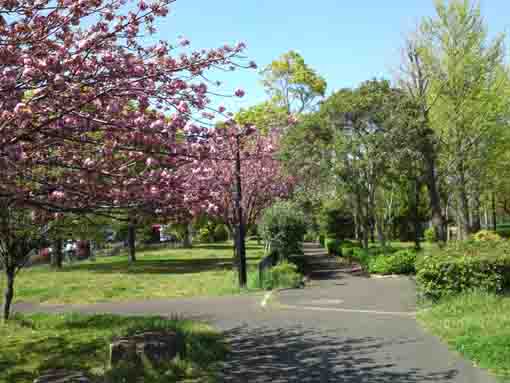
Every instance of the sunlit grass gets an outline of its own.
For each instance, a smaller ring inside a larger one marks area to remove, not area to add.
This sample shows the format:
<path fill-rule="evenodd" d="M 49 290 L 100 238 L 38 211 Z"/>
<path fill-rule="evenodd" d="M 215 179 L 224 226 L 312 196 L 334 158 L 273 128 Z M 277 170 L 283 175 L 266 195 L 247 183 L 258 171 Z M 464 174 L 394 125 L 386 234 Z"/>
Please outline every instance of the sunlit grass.
<path fill-rule="evenodd" d="M 504 297 L 483 293 L 473 293 L 446 299 L 433 307 L 420 313 L 418 319 L 424 326 L 444 340 L 453 348 L 471 360 L 477 365 L 499 375 L 510 378 L 510 297 Z"/>
<path fill-rule="evenodd" d="M 137 263 L 130 265 L 125 254 L 112 257 L 98 257 L 96 261 L 87 261 L 71 265 L 65 265 L 62 271 L 55 271 L 44 265 L 23 270 L 16 279 L 15 300 L 42 303 L 88 303 L 148 299 L 175 298 L 199 296 L 215 296 L 239 293 L 240 291 L 237 285 L 237 275 L 232 266 L 232 244 L 226 243 L 197 245 L 192 249 L 164 249 L 140 251 L 137 255 Z M 248 269 L 254 270 L 263 253 L 263 246 L 250 241 L 247 246 Z"/>

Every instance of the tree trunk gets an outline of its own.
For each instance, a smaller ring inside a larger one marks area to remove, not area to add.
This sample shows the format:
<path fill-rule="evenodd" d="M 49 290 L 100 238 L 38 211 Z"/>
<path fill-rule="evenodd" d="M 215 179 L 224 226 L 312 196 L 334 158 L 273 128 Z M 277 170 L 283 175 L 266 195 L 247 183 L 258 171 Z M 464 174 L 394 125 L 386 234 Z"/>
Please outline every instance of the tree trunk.
<path fill-rule="evenodd" d="M 58 269 L 61 269 L 62 267 L 63 260 L 62 241 L 61 239 L 56 239 L 53 243 L 53 250 L 51 254 L 51 267 Z"/>
<path fill-rule="evenodd" d="M 191 230 L 191 222 L 190 222 L 186 224 L 185 229 L 183 241 L 183 247 L 186 248 L 192 248 L 192 240 L 191 235 L 192 237 Z"/>
<path fill-rule="evenodd" d="M 6 321 L 9 319 L 13 297 L 14 297 L 14 286 L 15 270 L 8 268 L 5 269 L 6 281 L 6 285 L 4 294 L 3 311 L 3 320 Z"/>
<path fill-rule="evenodd" d="M 421 249 L 420 240 L 420 231 L 419 214 L 420 192 L 420 185 L 417 179 L 415 179 L 414 184 L 414 192 L 413 217 L 414 235 L 415 249 L 419 250 Z"/>
<path fill-rule="evenodd" d="M 467 195 L 465 180 L 465 173 L 463 169 L 461 163 L 459 170 L 459 183 L 458 187 L 459 209 L 459 213 L 460 225 L 462 226 L 457 229 L 461 231 L 461 238 L 466 240 L 471 232 L 469 221 L 469 203 Z"/>
<path fill-rule="evenodd" d="M 134 223 L 133 222 L 129 222 L 128 227 L 128 254 L 129 262 L 132 263 L 136 262 L 136 248 L 135 244 L 136 240 L 136 228 Z"/>
<path fill-rule="evenodd" d="M 377 232 L 378 240 L 380 243 L 382 248 L 385 249 L 386 247 L 386 237 L 384 232 L 383 227 L 381 220 L 376 217 L 375 220 L 376 228 Z"/>
<path fill-rule="evenodd" d="M 355 212 L 354 216 L 353 214 L 354 222 L 354 238 L 355 240 L 359 240 L 360 237 L 359 232 L 359 221 L 357 212 Z"/>
<path fill-rule="evenodd" d="M 493 231 L 496 231 L 497 229 L 497 220 L 496 201 L 496 195 L 494 191 L 492 194 L 492 202 L 491 200 L 492 206 L 492 219 Z"/>
<path fill-rule="evenodd" d="M 475 233 L 481 230 L 481 208 L 480 195 L 478 191 L 476 189 L 474 197 L 473 198 L 472 221 L 471 228 L 472 232 Z"/>
<path fill-rule="evenodd" d="M 446 241 L 444 216 L 442 214 L 439 192 L 437 187 L 436 166 L 436 160 L 431 148 L 423 151 L 425 169 L 424 176 L 430 200 L 431 216 L 431 221 L 435 231 L 436 237 L 439 243 L 443 243 Z"/>

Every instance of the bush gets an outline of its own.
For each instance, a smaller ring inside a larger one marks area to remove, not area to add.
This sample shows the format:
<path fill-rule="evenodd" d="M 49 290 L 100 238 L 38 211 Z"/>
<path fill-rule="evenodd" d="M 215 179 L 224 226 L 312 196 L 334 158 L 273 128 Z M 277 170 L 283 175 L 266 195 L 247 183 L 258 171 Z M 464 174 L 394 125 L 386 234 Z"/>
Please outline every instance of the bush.
<path fill-rule="evenodd" d="M 498 227 L 496 231 L 496 232 L 499 236 L 503 238 L 508 239 L 510 238 L 510 228 L 500 228 Z"/>
<path fill-rule="evenodd" d="M 337 239 L 327 239 L 325 242 L 325 246 L 327 250 L 330 255 L 335 255 L 339 256 L 342 255 L 341 247 L 342 243 L 342 241 Z"/>
<path fill-rule="evenodd" d="M 437 242 L 436 233 L 433 227 L 427 228 L 424 232 L 425 241 L 430 243 Z"/>
<path fill-rule="evenodd" d="M 214 242 L 214 233 L 212 229 L 208 226 L 207 226 L 200 228 L 196 236 L 197 241 L 203 243 L 209 243 Z"/>
<path fill-rule="evenodd" d="M 427 297 L 435 299 L 454 294 L 476 290 L 499 293 L 510 287 L 510 249 L 506 243 L 498 241 L 474 242 L 456 242 L 441 250 L 437 250 L 421 258 L 417 263 L 417 281 L 421 292 Z"/>
<path fill-rule="evenodd" d="M 278 253 L 280 259 L 287 259 L 290 255 L 302 253 L 301 245 L 306 229 L 306 223 L 304 215 L 296 206 L 289 202 L 279 202 L 264 210 L 259 227 L 260 233 L 263 239 L 271 244 L 272 249 Z"/>
<path fill-rule="evenodd" d="M 320 243 L 321 247 L 325 248 L 325 242 L 326 238 L 325 235 L 321 234 L 318 237 L 319 245 Z"/>
<path fill-rule="evenodd" d="M 223 242 L 228 240 L 229 238 L 229 233 L 225 225 L 223 224 L 219 224 L 215 226 L 213 235 L 215 243 L 216 242 Z"/>
<path fill-rule="evenodd" d="M 380 255 L 370 259 L 368 267 L 371 273 L 384 274 L 415 274 L 416 251 L 411 249 L 407 249 L 398 251 L 392 254 L 384 255 Z"/>
<path fill-rule="evenodd" d="M 477 242 L 490 241 L 498 241 L 502 240 L 501 236 L 495 232 L 494 231 L 486 230 L 482 230 L 473 235 L 473 240 Z"/>
<path fill-rule="evenodd" d="M 317 237 L 315 233 L 313 233 L 307 232 L 304 236 L 304 241 L 307 242 L 313 242 L 315 241 Z"/>
<path fill-rule="evenodd" d="M 265 275 L 262 288 L 266 289 L 287 288 L 296 288 L 300 286 L 302 282 L 302 275 L 298 271 L 298 266 L 285 260 L 267 271 Z"/>

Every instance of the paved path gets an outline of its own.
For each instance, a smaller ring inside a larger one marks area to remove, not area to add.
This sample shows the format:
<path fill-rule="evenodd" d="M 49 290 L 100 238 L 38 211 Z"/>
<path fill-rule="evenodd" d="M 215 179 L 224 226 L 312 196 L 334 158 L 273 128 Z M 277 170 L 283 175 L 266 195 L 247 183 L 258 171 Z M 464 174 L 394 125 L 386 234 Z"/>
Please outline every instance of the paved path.
<path fill-rule="evenodd" d="M 55 311 L 106 312 L 137 315 L 158 314 L 169 316 L 179 315 L 207 321 L 224 331 L 231 344 L 232 354 L 223 371 L 222 382 L 243 383 L 325 382 L 356 383 L 415 383 L 428 382 L 451 383 L 495 383 L 493 379 L 452 353 L 435 338 L 425 333 L 414 320 L 415 302 L 414 283 L 408 279 L 373 279 L 352 275 L 341 268 L 335 261 L 314 245 L 306 245 L 305 249 L 312 266 L 311 281 L 306 289 L 283 291 L 276 295 L 265 309 L 260 307 L 261 295 L 249 295 L 232 297 L 150 301 L 84 306 L 45 306 L 44 310 Z M 34 311 L 42 308 L 26 305 L 17 305 L 19 311 Z"/>

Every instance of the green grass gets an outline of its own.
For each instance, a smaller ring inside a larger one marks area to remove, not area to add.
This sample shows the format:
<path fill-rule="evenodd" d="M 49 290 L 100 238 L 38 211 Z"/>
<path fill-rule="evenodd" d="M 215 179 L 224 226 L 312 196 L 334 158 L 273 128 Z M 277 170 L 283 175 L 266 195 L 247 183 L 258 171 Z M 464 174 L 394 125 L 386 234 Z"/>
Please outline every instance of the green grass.
<path fill-rule="evenodd" d="M 224 360 L 227 350 L 222 337 L 209 326 L 201 323 L 184 320 L 170 320 L 154 317 L 145 318 L 139 317 L 122 317 L 110 315 L 99 315 L 87 316 L 75 314 L 36 314 L 25 316 L 18 315 L 5 324 L 0 324 L 0 382 L 14 382 L 19 383 L 32 382 L 42 372 L 49 369 L 61 369 L 83 371 L 98 379 L 113 373 L 107 370 L 108 346 L 112 338 L 146 330 L 162 330 L 167 329 L 175 331 L 183 337 L 186 351 L 175 360 L 165 365 L 166 378 L 164 382 L 185 381 L 212 381 L 217 372 L 218 363 Z M 151 382 L 145 378 L 144 382 Z"/>
<path fill-rule="evenodd" d="M 510 379 L 510 297 L 505 297 L 482 293 L 473 293 L 446 299 L 429 309 L 419 313 L 418 319 L 425 327 L 445 341 L 453 348 L 471 360 L 478 366 L 489 370 L 495 374 Z"/>
<path fill-rule="evenodd" d="M 46 266 L 41 266 L 25 269 L 16 277 L 15 290 L 15 301 L 20 301 L 52 304 L 57 303 L 89 303 L 146 299 L 175 298 L 198 296 L 216 296 L 240 293 L 237 283 L 237 276 L 232 267 L 232 244 L 226 243 L 197 245 L 192 249 L 164 249 L 140 251 L 137 255 L 137 262 L 131 266 L 124 254 L 112 257 L 98 257 L 96 261 L 87 261 L 71 265 L 65 265 L 61 271 L 55 271 Z M 256 265 L 263 255 L 263 246 L 250 241 L 247 245 L 248 270 L 255 270 Z"/>

